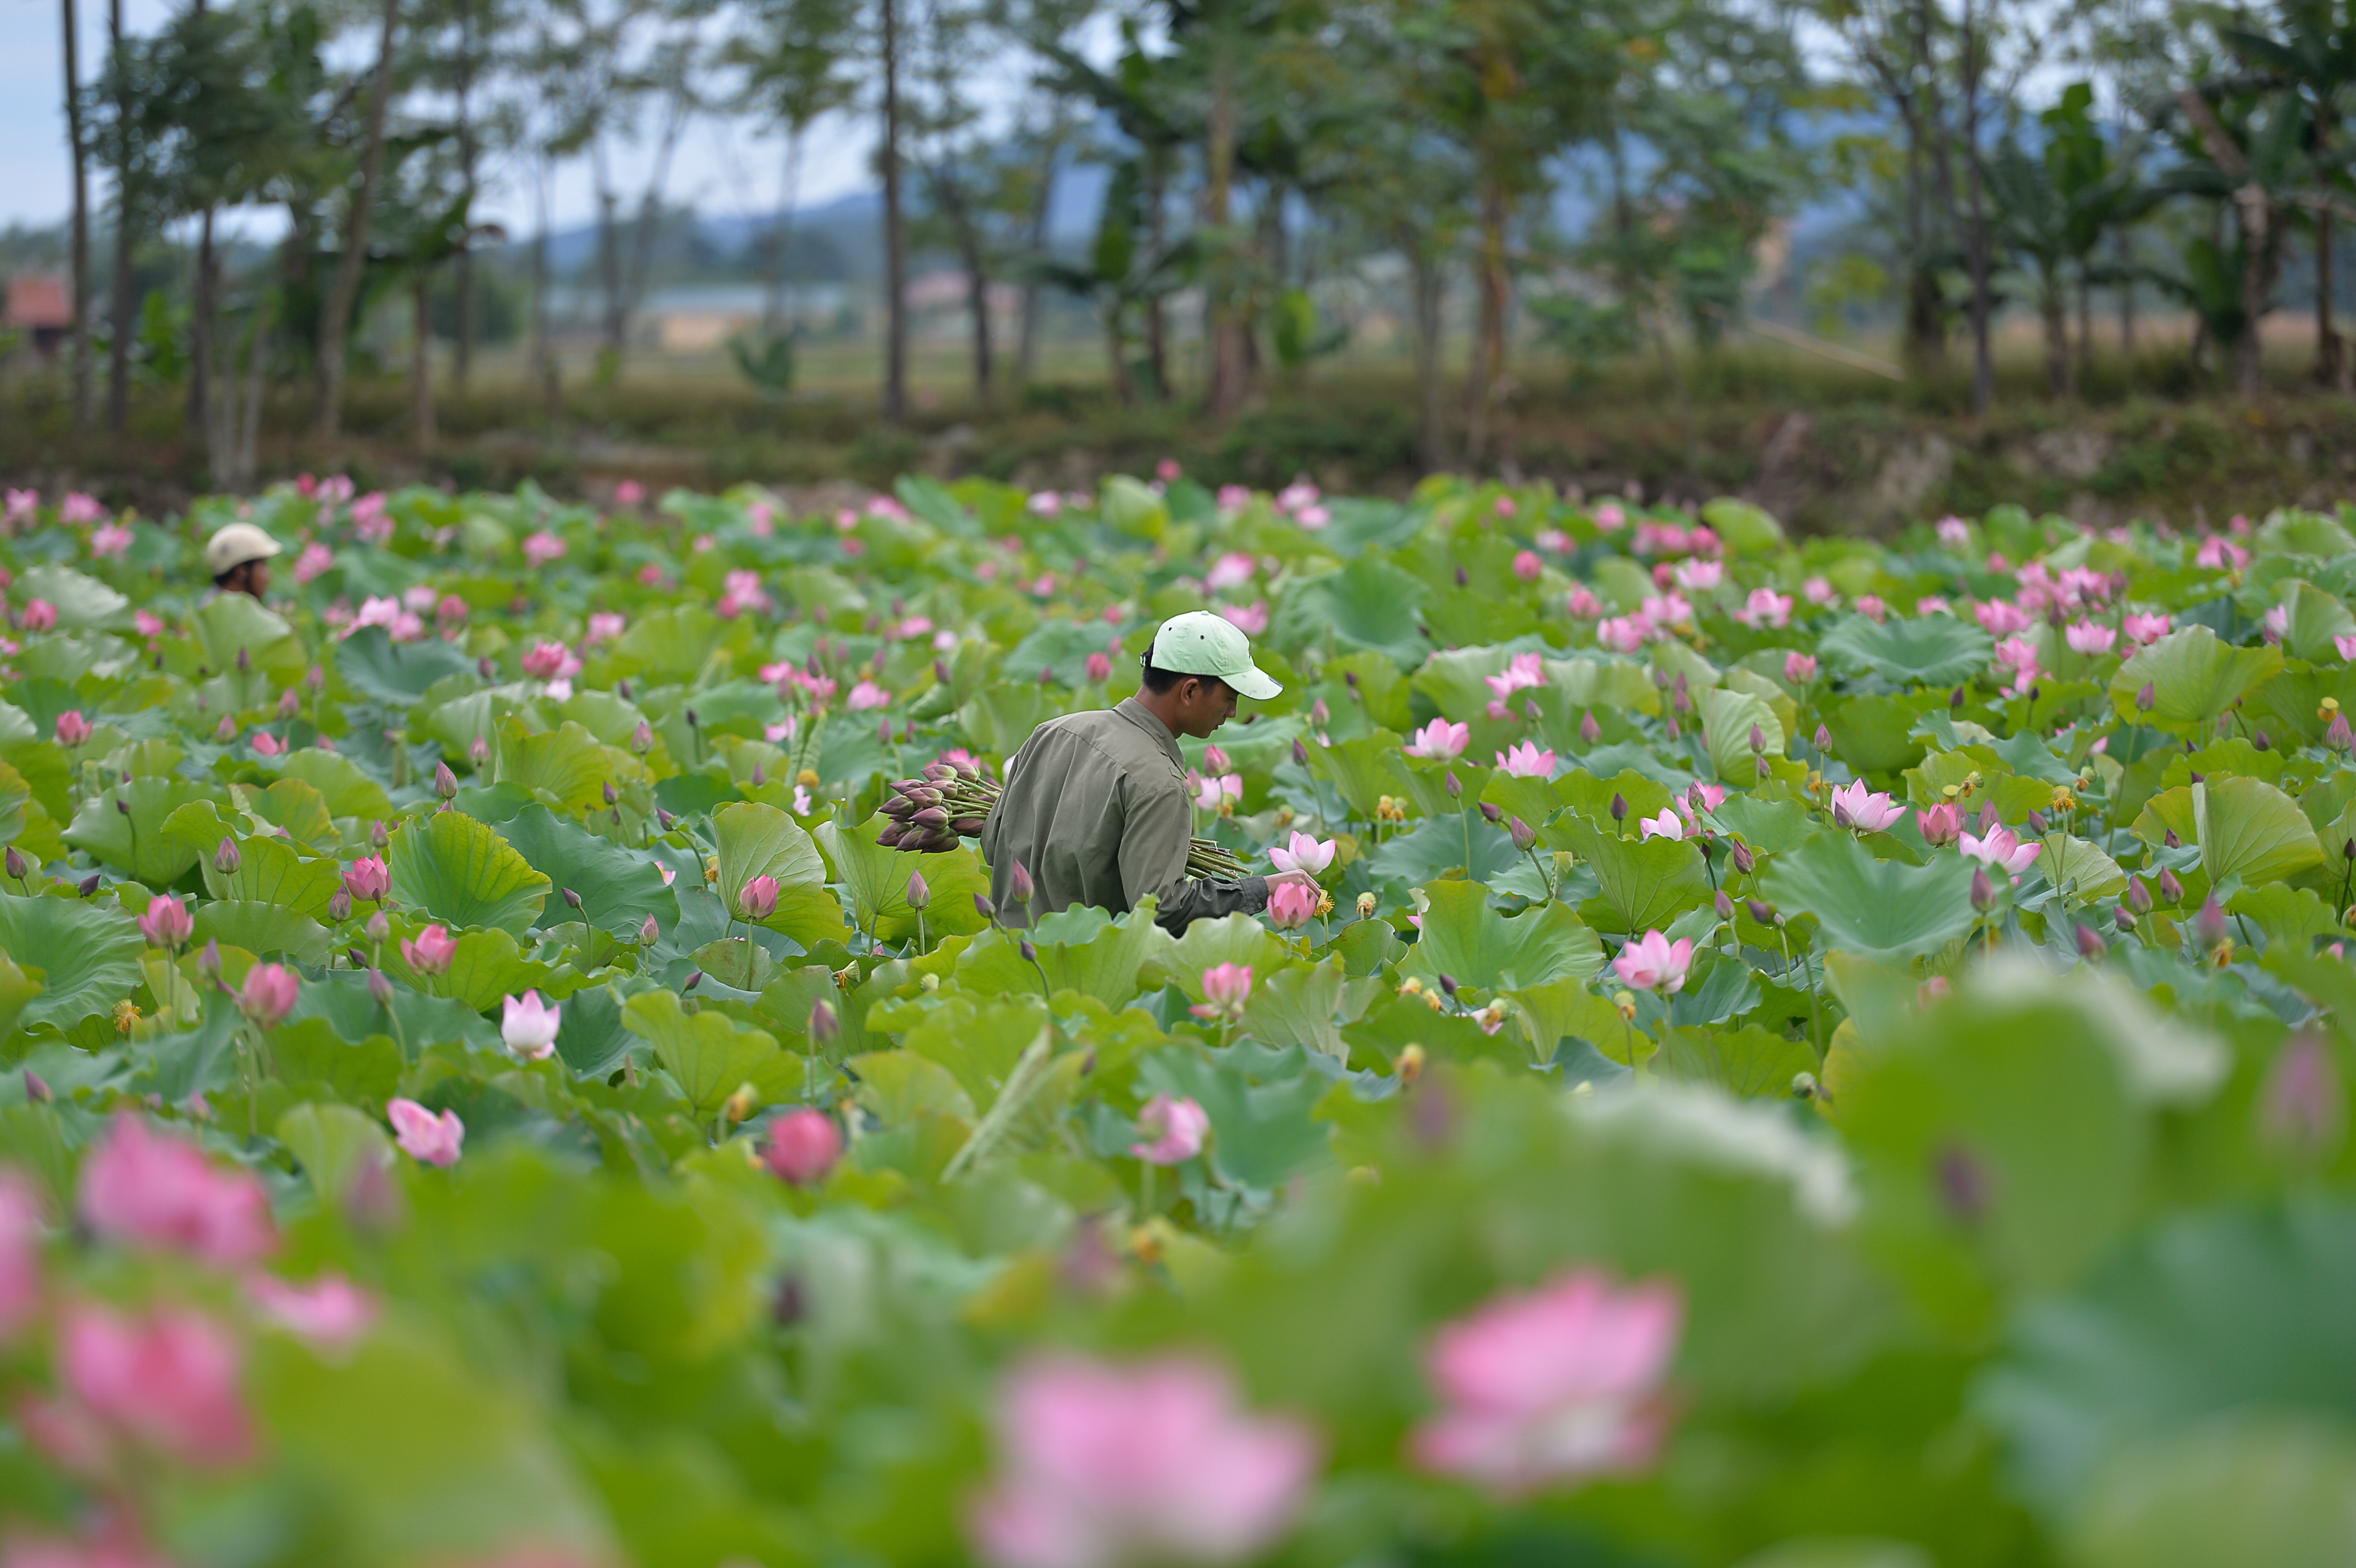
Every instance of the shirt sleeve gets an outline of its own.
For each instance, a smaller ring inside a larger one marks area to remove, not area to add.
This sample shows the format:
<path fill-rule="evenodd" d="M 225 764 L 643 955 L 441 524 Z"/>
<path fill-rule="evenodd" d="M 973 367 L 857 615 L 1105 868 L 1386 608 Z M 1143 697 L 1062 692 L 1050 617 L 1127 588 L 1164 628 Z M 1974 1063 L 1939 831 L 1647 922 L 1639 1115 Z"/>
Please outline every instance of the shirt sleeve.
<path fill-rule="evenodd" d="M 1258 913 L 1267 906 L 1267 879 L 1256 876 L 1234 880 L 1188 879 L 1184 870 L 1191 838 L 1192 813 L 1183 789 L 1172 789 L 1130 801 L 1124 815 L 1119 866 L 1125 898 L 1132 909 L 1148 896 L 1158 900 L 1156 924 L 1180 935 L 1194 919 L 1220 917 L 1232 912 Z"/>

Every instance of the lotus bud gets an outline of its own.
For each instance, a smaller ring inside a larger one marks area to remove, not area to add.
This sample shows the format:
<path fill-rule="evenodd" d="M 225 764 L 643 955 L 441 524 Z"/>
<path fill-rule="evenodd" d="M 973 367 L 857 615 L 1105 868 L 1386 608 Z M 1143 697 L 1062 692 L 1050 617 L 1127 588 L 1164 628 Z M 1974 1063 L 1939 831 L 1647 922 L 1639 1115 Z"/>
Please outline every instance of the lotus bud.
<path fill-rule="evenodd" d="M 2205 783 L 2205 774 L 2198 772 L 2190 772 L 2190 783 L 2197 785 Z"/>
<path fill-rule="evenodd" d="M 1494 803 L 1483 802 L 1480 803 L 1480 810 L 1484 819 L 1493 824 L 1500 822 L 1504 816 L 1503 809 Z"/>
<path fill-rule="evenodd" d="M 1456 584 L 1459 588 L 1466 587 L 1469 582 L 1469 575 L 1466 568 L 1460 564 L 1455 569 L 1454 577 Z"/>
<path fill-rule="evenodd" d="M 2195 917 L 2195 933 L 2201 947 L 2206 950 L 2213 949 L 2225 940 L 2227 930 L 2225 914 L 2212 892 L 2204 901 Z"/>
<path fill-rule="evenodd" d="M 978 892 L 973 895 L 976 910 L 984 919 L 994 923 L 996 915 L 996 907 L 993 901 L 985 894 Z"/>
<path fill-rule="evenodd" d="M 1459 988 L 1459 982 L 1450 974 L 1442 973 L 1438 976 L 1438 982 L 1444 993 L 1451 998 L 1455 997 Z"/>
<path fill-rule="evenodd" d="M 1723 921 L 1732 922 L 1734 916 L 1734 908 L 1732 901 L 1722 888 L 1715 895 L 1714 906 L 1719 917 Z"/>
<path fill-rule="evenodd" d="M 701 970 L 694 970 L 687 976 L 681 987 L 682 994 L 694 990 L 701 983 L 705 976 Z"/>
<path fill-rule="evenodd" d="M 235 659 L 235 667 L 241 674 L 249 674 L 252 667 L 249 649 L 241 645 L 238 650 Z"/>
<path fill-rule="evenodd" d="M 1756 722 L 1751 726 L 1748 739 L 1750 749 L 1755 753 L 1764 752 L 1767 742 L 1763 729 Z"/>
<path fill-rule="evenodd" d="M 364 926 L 364 933 L 371 942 L 380 944 L 389 939 L 391 933 L 389 917 L 381 909 L 373 913 Z"/>
<path fill-rule="evenodd" d="M 922 912 L 929 907 L 930 898 L 929 887 L 920 872 L 912 872 L 907 888 L 906 899 L 911 909 Z"/>
<path fill-rule="evenodd" d="M 454 799 L 458 790 L 457 779 L 445 760 L 437 763 L 434 778 L 434 786 L 437 795 L 445 801 Z"/>
<path fill-rule="evenodd" d="M 5 849 L 5 863 L 7 876 L 21 882 L 27 880 L 29 874 L 29 866 L 26 857 L 16 846 L 11 845 Z"/>
<path fill-rule="evenodd" d="M 2352 731 L 2347 714 L 2341 712 L 2334 715 L 2324 737 L 2325 743 L 2329 748 L 2345 752 L 2356 748 L 2356 731 Z"/>
<path fill-rule="evenodd" d="M 602 784 L 602 795 L 604 802 L 609 807 L 616 805 L 618 800 L 618 793 L 614 784 L 609 779 Z"/>
<path fill-rule="evenodd" d="M 1446 772 L 1444 782 L 1447 793 L 1451 800 L 1461 800 L 1463 791 L 1463 785 L 1451 768 Z"/>
<path fill-rule="evenodd" d="M 225 876 L 233 875 L 240 869 L 241 863 L 241 852 L 233 839 L 224 837 L 220 841 L 213 859 L 215 869 Z"/>
<path fill-rule="evenodd" d="M 669 833 L 675 827 L 677 818 L 666 809 L 658 806 L 656 813 L 659 826 L 662 831 Z"/>
<path fill-rule="evenodd" d="M 1772 767 L 1762 755 L 1754 759 L 1757 776 L 1762 780 L 1772 777 Z"/>
<path fill-rule="evenodd" d="M 1984 837 L 2000 824 L 1993 800 L 1984 801 L 1978 818 L 1978 835 Z"/>
<path fill-rule="evenodd" d="M 1630 808 L 1622 794 L 1615 792 L 1610 804 L 1610 814 L 1615 824 L 1624 824 Z"/>
<path fill-rule="evenodd" d="M 1537 840 L 1536 832 L 1517 815 L 1512 818 L 1509 825 L 1509 834 L 1517 851 L 1527 852 L 1533 848 Z"/>
<path fill-rule="evenodd" d="M 945 659 L 936 659 L 933 666 L 933 672 L 937 684 L 946 686 L 951 683 L 951 671 Z"/>
<path fill-rule="evenodd" d="M 1037 960 L 1037 952 L 1033 944 L 1027 937 L 1018 941 L 1018 954 L 1024 962 L 1035 964 Z"/>
<path fill-rule="evenodd" d="M 1819 752 L 1828 752 L 1832 750 L 1833 739 L 1828 729 L 1824 723 L 1820 722 L 1815 731 L 1813 739 L 1814 745 Z"/>
<path fill-rule="evenodd" d="M 1738 839 L 1730 842 L 1730 858 L 1734 869 L 1740 874 L 1750 875 L 1755 869 L 1755 857 L 1745 843 Z"/>
<path fill-rule="evenodd" d="M 2147 913 L 2153 908 L 2153 900 L 2148 887 L 2139 875 L 2129 875 L 2125 894 L 2125 904 L 2136 914 Z"/>
<path fill-rule="evenodd" d="M 198 956 L 196 966 L 199 976 L 209 979 L 218 979 L 220 974 L 222 962 L 218 939 L 209 939 Z"/>
<path fill-rule="evenodd" d="M 2136 694 L 2135 703 L 2139 712 L 2149 712 L 2156 705 L 2156 685 L 2147 681 Z"/>
<path fill-rule="evenodd" d="M 381 853 L 389 845 L 390 833 L 381 819 L 376 819 L 371 822 L 370 841 L 372 847 Z"/>
<path fill-rule="evenodd" d="M 390 1008 L 393 999 L 394 992 L 392 983 L 383 971 L 372 968 L 368 971 L 367 987 L 373 1000 L 381 1008 Z"/>
<path fill-rule="evenodd" d="M 27 1099 L 35 1103 L 43 1104 L 54 1103 L 55 1092 L 35 1071 L 25 1069 L 23 1075 Z"/>
<path fill-rule="evenodd" d="M 1969 896 L 1972 908 L 1978 913 L 1985 915 L 1994 907 L 1996 901 L 1995 888 L 1984 867 L 1975 869 L 1970 885 Z"/>
<path fill-rule="evenodd" d="M 697 710 L 691 707 L 684 710 L 684 720 L 691 729 L 697 729 L 700 723 Z"/>
<path fill-rule="evenodd" d="M 1667 737 L 1673 743 L 1681 738 L 1682 731 L 1678 720 L 1673 717 L 1665 721 L 1665 730 Z"/>
<path fill-rule="evenodd" d="M 2107 945 L 2094 927 L 2080 923 L 2075 929 L 2076 946 L 2082 959 L 2091 962 L 2101 958 L 2107 952 Z"/>
<path fill-rule="evenodd" d="M 276 709 L 277 716 L 282 720 L 292 720 L 299 714 L 301 708 L 301 699 L 294 688 L 289 688 L 281 694 Z"/>
<path fill-rule="evenodd" d="M 569 887 L 560 888 L 561 896 L 568 908 L 577 912 L 584 908 L 584 900 L 578 892 Z"/>
<path fill-rule="evenodd" d="M 490 750 L 486 737 L 478 733 L 474 739 L 468 750 L 470 763 L 475 770 L 480 771 L 487 766 L 490 759 Z"/>
<path fill-rule="evenodd" d="M 1030 874 L 1020 861 L 1016 860 L 1011 865 L 1009 896 L 1014 903 L 1028 905 L 1035 891 L 1035 886 Z"/>
<path fill-rule="evenodd" d="M 1600 741 L 1601 730 L 1591 709 L 1585 712 L 1579 729 L 1579 734 L 1583 745 L 1592 747 Z"/>
<path fill-rule="evenodd" d="M 1751 919 L 1757 923 L 1763 926 L 1772 926 L 1776 918 L 1776 912 L 1772 903 L 1762 899 L 1753 898 L 1745 901 L 1745 907 Z"/>
<path fill-rule="evenodd" d="M 348 890 L 339 887 L 327 902 L 327 910 L 331 921 L 339 923 L 348 919 L 352 913 L 353 901 Z"/>
<path fill-rule="evenodd" d="M 2184 890 L 2180 881 L 2171 869 L 2162 868 L 2158 879 L 2158 887 L 2160 899 L 2172 906 L 2180 902 L 2184 895 Z"/>
<path fill-rule="evenodd" d="M 126 816 L 131 816 L 131 810 L 127 802 L 119 796 L 114 799 L 114 806 L 119 815 Z"/>
<path fill-rule="evenodd" d="M 228 714 L 223 714 L 215 730 L 216 738 L 219 742 L 225 745 L 234 741 L 237 735 L 237 727 Z"/>
<path fill-rule="evenodd" d="M 1533 698 L 1526 700 L 1524 708 L 1525 718 L 1533 724 L 1542 721 L 1543 712 L 1536 699 Z"/>
<path fill-rule="evenodd" d="M 2043 836 L 2050 832 L 2050 825 L 2048 819 L 2041 813 L 2032 809 L 2026 814 L 2025 824 L 2035 835 Z"/>
<path fill-rule="evenodd" d="M 2165 829 L 2163 840 L 2164 848 L 2174 849 L 2181 848 L 2180 840 L 2173 829 Z"/>
<path fill-rule="evenodd" d="M 1330 708 L 1321 696 L 1313 701 L 1310 716 L 1312 725 L 1315 728 L 1321 730 L 1327 728 L 1331 721 Z"/>
<path fill-rule="evenodd" d="M 1291 752 L 1292 760 L 1296 764 L 1305 768 L 1309 761 L 1308 752 L 1304 745 L 1298 738 L 1292 741 Z"/>
<path fill-rule="evenodd" d="M 2136 917 L 2134 912 L 2123 902 L 2115 908 L 2114 918 L 2116 926 L 2122 933 L 2132 933 L 2136 927 Z"/>

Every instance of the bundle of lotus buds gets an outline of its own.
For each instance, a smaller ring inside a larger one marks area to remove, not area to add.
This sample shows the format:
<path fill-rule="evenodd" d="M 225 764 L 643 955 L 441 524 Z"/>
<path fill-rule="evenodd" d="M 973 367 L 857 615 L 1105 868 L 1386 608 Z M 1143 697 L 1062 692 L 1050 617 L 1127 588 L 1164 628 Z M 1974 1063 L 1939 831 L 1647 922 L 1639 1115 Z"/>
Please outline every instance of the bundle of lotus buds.
<path fill-rule="evenodd" d="M 978 837 L 1002 788 L 976 771 L 940 761 L 928 765 L 921 777 L 895 781 L 881 810 L 889 820 L 879 836 L 881 845 L 907 851 L 938 853 L 956 848 L 962 837 Z M 1200 837 L 1191 840 L 1186 867 L 1189 877 L 1232 880 L 1253 874 L 1244 861 L 1228 849 Z"/>

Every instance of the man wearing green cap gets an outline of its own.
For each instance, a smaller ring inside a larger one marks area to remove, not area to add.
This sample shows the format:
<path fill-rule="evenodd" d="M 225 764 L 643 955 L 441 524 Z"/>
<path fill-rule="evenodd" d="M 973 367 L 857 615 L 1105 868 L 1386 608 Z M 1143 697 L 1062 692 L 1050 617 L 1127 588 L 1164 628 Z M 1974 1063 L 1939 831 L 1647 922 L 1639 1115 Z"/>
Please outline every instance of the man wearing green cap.
<path fill-rule="evenodd" d="M 1080 904 L 1125 912 L 1151 895 L 1158 901 L 1157 923 L 1178 934 L 1194 919 L 1263 910 L 1272 882 L 1315 880 L 1301 871 L 1228 880 L 1187 878 L 1185 866 L 1192 833 L 1192 803 L 1177 735 L 1207 738 L 1235 713 L 1238 698 L 1273 699 L 1282 688 L 1253 665 L 1248 638 L 1220 615 L 1194 611 L 1164 623 L 1144 658 L 1141 688 L 1111 709 L 1066 715 L 1039 726 L 1010 763 L 1003 791 L 980 836 L 992 872 L 992 898 L 1007 923 L 1026 925 L 1045 914 Z M 1018 897 L 1018 869 L 1031 886 L 1027 900 Z"/>

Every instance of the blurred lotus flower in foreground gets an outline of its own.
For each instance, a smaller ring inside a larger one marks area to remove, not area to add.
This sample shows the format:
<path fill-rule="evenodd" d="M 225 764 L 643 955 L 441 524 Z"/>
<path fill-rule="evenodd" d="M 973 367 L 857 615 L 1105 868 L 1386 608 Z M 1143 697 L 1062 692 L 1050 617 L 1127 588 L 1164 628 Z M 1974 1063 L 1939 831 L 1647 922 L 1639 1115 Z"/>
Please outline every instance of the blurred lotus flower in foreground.
<path fill-rule="evenodd" d="M 542 1061 L 553 1053 L 561 1024 L 561 1008 L 544 1003 L 536 989 L 527 989 L 520 998 L 509 994 L 503 998 L 502 1039 L 508 1049 L 520 1059 Z"/>
<path fill-rule="evenodd" d="M 242 1358 L 237 1340 L 209 1316 L 187 1308 L 164 1307 L 142 1318 L 126 1317 L 104 1307 L 81 1303 L 68 1309 L 61 1331 L 59 1361 L 63 1382 L 81 1406 L 121 1438 L 184 1464 L 203 1467 L 228 1466 L 248 1457 L 253 1445 L 252 1428 L 239 1389 Z"/>
<path fill-rule="evenodd" d="M 807 1106 L 790 1110 L 772 1123 L 761 1157 L 769 1170 L 779 1179 L 798 1186 L 809 1186 L 823 1180 L 841 1156 L 842 1146 L 841 1133 L 832 1115 Z"/>
<path fill-rule="evenodd" d="M 1471 736 L 1469 723 L 1435 719 L 1425 725 L 1403 749 L 1407 754 L 1434 760 L 1451 761 L 1462 755 L 1469 746 Z"/>
<path fill-rule="evenodd" d="M 341 1275 L 327 1274 L 309 1285 L 294 1284 L 260 1273 L 246 1280 L 247 1296 L 266 1318 L 304 1339 L 329 1348 L 348 1344 L 367 1332 L 379 1315 L 376 1298 Z"/>
<path fill-rule="evenodd" d="M 1291 832 L 1288 845 L 1269 849 L 1270 860 L 1279 871 L 1302 870 L 1313 875 L 1322 874 L 1332 863 L 1336 850 L 1335 840 L 1319 840 L 1310 834 Z"/>
<path fill-rule="evenodd" d="M 93 728 L 79 709 L 67 709 L 57 716 L 54 727 L 54 736 L 59 745 L 70 750 L 77 749 L 88 743 L 93 732 Z"/>
<path fill-rule="evenodd" d="M 0 1170 L 0 1343 L 4 1343 L 29 1320 L 38 1306 L 41 1293 L 40 1251 L 42 1210 L 38 1194 L 31 1185 L 13 1172 Z"/>
<path fill-rule="evenodd" d="M 273 1028 L 290 1014 L 300 997 L 300 977 L 292 970 L 275 964 L 256 964 L 249 970 L 238 994 L 238 1007 L 250 1019 L 264 1029 Z"/>
<path fill-rule="evenodd" d="M 1243 789 L 1243 782 L 1239 774 L 1231 773 L 1215 777 L 1198 777 L 1195 782 L 1196 797 L 1195 804 L 1202 809 L 1223 813 L 1231 809 L 1232 804 L 1240 800 Z"/>
<path fill-rule="evenodd" d="M 1124 1568 L 1132 1564 L 1225 1564 L 1256 1558 L 1283 1537 L 1305 1499 L 1318 1462 L 1318 1443 L 1305 1425 L 1286 1417 L 1256 1417 L 1238 1408 L 1232 1381 L 1216 1366 L 1191 1357 L 1166 1357 L 1128 1369 L 1071 1356 L 1043 1356 L 1019 1366 L 1007 1379 L 997 1416 L 999 1475 L 969 1515 L 978 1552 L 994 1568 Z"/>
<path fill-rule="evenodd" d="M 2113 628 L 2094 623 L 2074 623 L 2065 629 L 2065 639 L 2070 648 L 2082 655 L 2092 656 L 2108 653 L 2116 642 L 2118 635 Z"/>
<path fill-rule="evenodd" d="M 84 1159 L 80 1175 L 78 1210 L 82 1222 L 101 1239 L 147 1248 L 182 1252 L 220 1266 L 238 1266 L 269 1254 L 278 1244 L 266 1194 L 258 1179 L 239 1168 L 216 1167 L 195 1145 L 159 1130 L 143 1117 L 124 1115 L 116 1120 L 102 1143 Z"/>
<path fill-rule="evenodd" d="M 1630 940 L 1612 962 L 1612 967 L 1623 984 L 1637 990 L 1656 990 L 1672 995 L 1683 989 L 1692 962 L 1693 942 L 1683 937 L 1673 943 L 1659 930 L 1649 930 L 1643 937 Z"/>
<path fill-rule="evenodd" d="M 1139 1113 L 1138 1125 L 1146 1140 L 1130 1146 L 1131 1156 L 1153 1164 L 1170 1166 L 1180 1164 L 1200 1154 L 1211 1123 L 1202 1105 L 1191 1098 L 1173 1099 L 1159 1093 L 1148 1100 Z"/>
<path fill-rule="evenodd" d="M 1530 1293 L 1510 1293 L 1439 1331 L 1426 1362 L 1427 1373 L 1444 1407 L 1412 1434 L 1410 1452 L 1424 1468 L 1477 1482 L 1501 1496 L 1515 1496 L 1596 1476 L 1641 1470 L 1652 1462 L 1667 1425 L 1668 1411 L 1662 1389 L 1682 1330 L 1683 1296 L 1671 1283 L 1644 1283 L 1622 1290 L 1598 1271 L 1579 1268 Z"/>
<path fill-rule="evenodd" d="M 1205 970 L 1201 977 L 1206 1001 L 1192 1006 L 1189 1010 L 1194 1016 L 1206 1019 L 1239 1018 L 1253 988 L 1254 971 L 1250 965 L 1225 963 Z"/>
<path fill-rule="evenodd" d="M 55 606 L 47 600 L 37 598 L 30 600 L 22 613 L 22 626 L 27 632 L 45 632 L 54 629 L 57 624 L 57 612 Z"/>
<path fill-rule="evenodd" d="M 454 1111 L 444 1110 L 437 1115 L 417 1102 L 405 1098 L 394 1098 L 387 1104 L 387 1116 L 395 1131 L 401 1149 L 421 1162 L 445 1168 L 454 1165 L 460 1159 L 465 1134 L 464 1124 Z"/>

